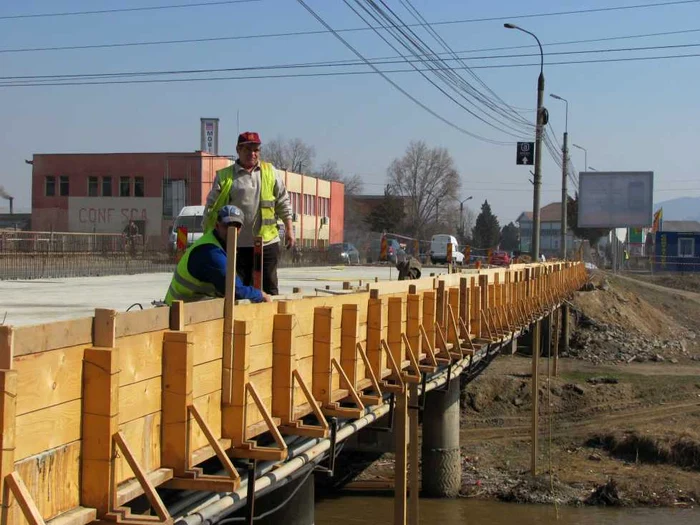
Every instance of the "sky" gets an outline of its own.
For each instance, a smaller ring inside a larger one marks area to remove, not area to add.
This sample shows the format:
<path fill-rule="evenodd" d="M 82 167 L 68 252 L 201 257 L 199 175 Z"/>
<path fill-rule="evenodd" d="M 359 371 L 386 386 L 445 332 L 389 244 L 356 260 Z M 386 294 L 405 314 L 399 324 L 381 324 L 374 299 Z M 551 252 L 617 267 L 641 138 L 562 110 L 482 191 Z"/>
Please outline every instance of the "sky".
<path fill-rule="evenodd" d="M 503 225 L 533 206 L 529 167 L 516 165 L 516 139 L 476 119 L 414 71 L 386 75 L 422 104 L 464 130 L 508 145 L 481 142 L 435 117 L 376 74 L 305 76 L 293 78 L 244 78 L 209 81 L 65 86 L 7 86 L 7 77 L 252 67 L 358 59 L 332 32 L 287 36 L 259 36 L 279 33 L 321 31 L 325 28 L 296 0 L 261 0 L 229 4 L 110 13 L 16 18 L 22 15 L 212 3 L 216 0 L 6 0 L 0 3 L 0 166 L 0 183 L 15 199 L 16 211 L 31 210 L 31 166 L 23 162 L 36 153 L 188 151 L 199 149 L 199 117 L 220 117 L 220 153 L 234 154 L 238 114 L 241 130 L 257 130 L 263 139 L 299 137 L 316 148 L 317 162 L 334 159 L 346 174 L 359 174 L 365 182 L 364 193 L 382 193 L 389 164 L 404 153 L 411 140 L 424 140 L 429 146 L 448 148 L 461 178 L 460 200 L 473 196 L 468 205 L 476 210 L 486 198 Z M 471 51 L 467 64 L 485 85 L 524 117 L 534 122 L 538 66 L 477 68 L 505 64 L 536 64 L 540 59 L 536 47 L 483 51 L 492 48 L 535 45 L 534 39 L 522 32 L 502 28 L 509 20 L 536 34 L 544 45 L 545 103 L 559 145 L 565 125 L 565 103 L 548 97 L 551 92 L 569 100 L 568 140 L 587 149 L 588 166 L 608 171 L 654 170 L 655 201 L 700 194 L 695 153 L 700 142 L 700 105 L 696 99 L 700 80 L 700 56 L 674 59 L 556 65 L 552 62 L 700 53 L 700 2 L 600 12 L 522 17 L 528 15 L 656 3 L 670 0 L 502 0 L 497 2 L 413 0 L 413 4 L 428 22 L 456 22 L 432 26 L 454 51 Z M 342 0 L 305 0 L 333 30 L 368 27 Z M 365 58 L 396 56 L 395 52 L 371 30 L 338 33 Z M 542 205 L 561 200 L 561 171 L 546 151 L 542 166 Z M 20 49 L 207 38 L 237 37 L 218 41 L 71 50 L 16 51 Z M 252 70 L 158 78 L 224 77 L 337 72 L 344 68 Z M 561 52 L 686 45 L 655 50 L 554 55 Z M 557 43 L 688 30 L 681 34 L 570 44 Z M 401 0 L 384 0 L 404 22 L 416 22 Z M 571 159 L 577 171 L 584 171 L 584 151 L 571 147 Z M 435 50 L 443 50 L 421 27 L 413 30 Z M 485 89 L 464 71 L 459 72 L 473 84 Z M 515 54 L 538 54 L 526 57 L 492 58 Z M 383 68 L 407 68 L 407 64 L 392 64 Z M 372 72 L 367 65 L 351 70 Z M 522 137 L 534 141 L 534 131 Z"/>

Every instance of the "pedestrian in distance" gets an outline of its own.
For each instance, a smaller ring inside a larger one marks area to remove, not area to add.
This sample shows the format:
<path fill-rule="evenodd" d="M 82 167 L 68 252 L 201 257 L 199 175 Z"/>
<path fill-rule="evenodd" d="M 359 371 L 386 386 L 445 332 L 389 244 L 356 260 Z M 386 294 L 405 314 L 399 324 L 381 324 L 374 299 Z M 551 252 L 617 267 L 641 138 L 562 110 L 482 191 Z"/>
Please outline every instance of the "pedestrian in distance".
<path fill-rule="evenodd" d="M 207 197 L 203 223 L 205 232 L 213 228 L 218 211 L 225 205 L 230 204 L 240 209 L 247 218 L 245 226 L 241 229 L 238 241 L 237 260 L 237 273 L 245 286 L 253 285 L 254 255 L 254 239 L 261 236 L 263 242 L 262 287 L 265 292 L 271 295 L 279 295 L 277 272 L 280 248 L 280 237 L 277 225 L 277 217 L 284 222 L 285 247 L 291 250 L 295 244 L 291 205 L 283 178 L 278 170 L 271 164 L 260 160 L 261 142 L 258 132 L 244 132 L 239 135 L 236 149 L 238 157 L 234 164 L 217 172 L 215 180 Z"/>
<path fill-rule="evenodd" d="M 225 296 L 227 257 L 226 247 L 227 231 L 228 227 L 236 227 L 240 230 L 244 224 L 244 216 L 240 209 L 231 205 L 226 205 L 218 211 L 214 228 L 206 233 L 186 250 L 179 262 L 174 273 L 164 302 L 169 306 L 176 300 L 190 302 L 205 299 Z M 235 281 L 235 300 L 247 299 L 255 303 L 271 301 L 271 296 L 251 286 L 245 286 L 237 275 Z"/>

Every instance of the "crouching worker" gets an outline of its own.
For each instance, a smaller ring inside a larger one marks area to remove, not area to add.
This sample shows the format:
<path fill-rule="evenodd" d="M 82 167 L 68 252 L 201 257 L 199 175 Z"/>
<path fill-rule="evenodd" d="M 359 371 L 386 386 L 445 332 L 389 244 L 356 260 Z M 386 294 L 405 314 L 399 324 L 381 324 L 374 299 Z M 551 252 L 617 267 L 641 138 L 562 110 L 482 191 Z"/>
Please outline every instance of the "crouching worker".
<path fill-rule="evenodd" d="M 227 257 L 226 248 L 227 228 L 234 227 L 240 229 L 243 225 L 244 216 L 241 210 L 233 205 L 225 205 L 219 211 L 214 229 L 205 234 L 186 250 L 178 264 L 173 276 L 164 302 L 170 307 L 173 301 L 180 300 L 190 302 L 208 298 L 225 297 L 225 292 Z M 245 286 L 237 275 L 235 281 L 235 300 L 247 299 L 255 303 L 271 301 L 271 297 L 263 292 L 251 286 Z"/>

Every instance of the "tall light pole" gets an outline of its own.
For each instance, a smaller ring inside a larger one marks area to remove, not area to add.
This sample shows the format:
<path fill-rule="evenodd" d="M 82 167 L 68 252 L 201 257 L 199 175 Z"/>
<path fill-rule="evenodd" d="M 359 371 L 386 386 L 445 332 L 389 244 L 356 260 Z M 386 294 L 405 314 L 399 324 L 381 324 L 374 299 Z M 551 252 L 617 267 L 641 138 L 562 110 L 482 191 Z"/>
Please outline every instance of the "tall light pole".
<path fill-rule="evenodd" d="M 468 197 L 460 201 L 460 232 L 463 239 L 465 237 L 464 232 L 463 210 L 464 201 L 465 202 L 470 200 L 474 197 L 472 196 L 468 196 Z"/>
<path fill-rule="evenodd" d="M 507 23 L 503 26 L 508 29 L 516 29 L 532 36 L 537 42 L 540 50 L 541 64 L 537 87 L 537 108 L 535 162 L 533 180 L 533 224 L 531 257 L 533 262 L 539 261 L 540 239 L 540 206 L 542 143 L 543 127 L 546 123 L 547 117 L 543 105 L 545 81 L 543 71 L 543 53 L 541 44 L 536 35 L 511 23 Z M 539 382 L 538 363 L 541 350 L 540 339 L 540 321 L 536 320 L 533 324 L 531 344 L 532 361 L 531 398 L 532 399 L 531 472 L 533 476 L 537 475 L 539 412 Z M 536 273 L 539 268 L 535 268 Z"/>
<path fill-rule="evenodd" d="M 595 168 L 591 166 L 588 166 L 587 169 L 591 171 L 600 171 Z"/>
<path fill-rule="evenodd" d="M 543 52 L 541 43 L 535 34 L 516 25 L 511 23 L 505 23 L 504 27 L 508 29 L 515 29 L 528 34 L 536 40 L 540 49 L 541 61 L 540 73 L 538 78 L 537 91 L 536 142 L 534 166 L 533 190 L 533 225 L 531 255 L 533 262 L 539 260 L 540 250 L 540 204 L 541 178 L 542 142 L 543 128 L 546 123 L 546 117 L 543 102 L 545 82 L 543 71 Z"/>
<path fill-rule="evenodd" d="M 584 151 L 584 170 L 586 171 L 588 170 L 587 153 L 587 149 L 582 147 L 582 146 L 575 144 L 573 144 L 573 146 Z"/>
<path fill-rule="evenodd" d="M 565 115 L 565 129 L 563 137 L 562 158 L 563 162 L 562 171 L 562 192 L 561 215 L 561 258 L 566 261 L 567 253 L 566 241 L 567 237 L 567 193 L 568 155 L 568 100 L 555 94 L 549 94 L 553 98 L 565 102 L 566 106 Z"/>

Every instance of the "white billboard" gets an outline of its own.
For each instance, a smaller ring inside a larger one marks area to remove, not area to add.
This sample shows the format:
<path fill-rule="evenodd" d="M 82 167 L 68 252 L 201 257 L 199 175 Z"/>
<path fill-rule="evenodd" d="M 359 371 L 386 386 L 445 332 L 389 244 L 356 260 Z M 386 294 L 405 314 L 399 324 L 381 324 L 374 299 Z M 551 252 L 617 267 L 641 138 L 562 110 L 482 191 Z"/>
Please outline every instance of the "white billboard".
<path fill-rule="evenodd" d="M 218 138 L 219 118 L 201 118 L 201 151 L 216 155 L 218 155 Z"/>
<path fill-rule="evenodd" d="M 653 172 L 580 172 L 579 177 L 578 228 L 637 228 L 648 227 L 652 225 L 653 205 Z"/>

